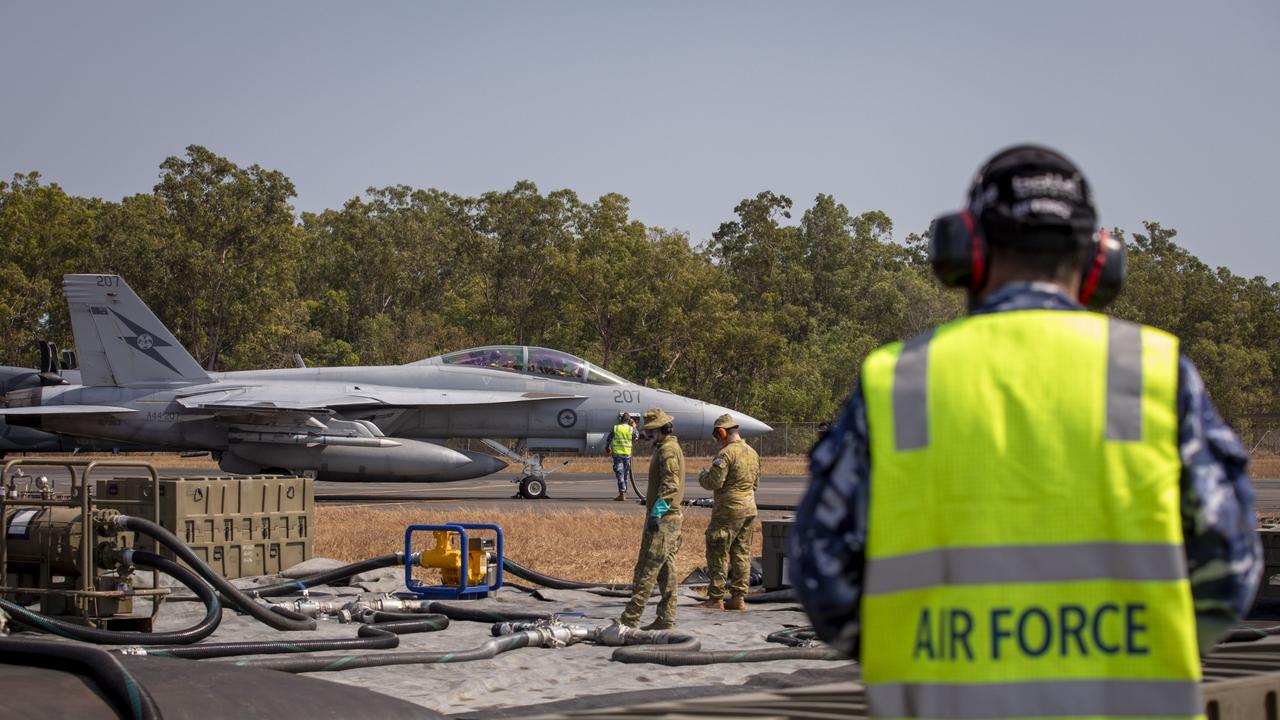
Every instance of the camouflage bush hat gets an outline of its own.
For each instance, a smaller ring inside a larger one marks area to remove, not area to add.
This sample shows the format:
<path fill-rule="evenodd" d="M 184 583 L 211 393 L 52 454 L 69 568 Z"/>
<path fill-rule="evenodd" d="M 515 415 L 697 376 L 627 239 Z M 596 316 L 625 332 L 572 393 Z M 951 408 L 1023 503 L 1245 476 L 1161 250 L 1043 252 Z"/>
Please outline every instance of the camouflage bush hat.
<path fill-rule="evenodd" d="M 739 427 L 739 423 L 733 419 L 733 418 L 729 413 L 725 413 L 717 418 L 714 423 L 713 427 L 718 428 L 733 429 Z"/>
<path fill-rule="evenodd" d="M 674 418 L 658 407 L 652 407 L 643 414 L 644 422 L 641 429 L 649 430 L 656 429 L 674 422 Z"/>

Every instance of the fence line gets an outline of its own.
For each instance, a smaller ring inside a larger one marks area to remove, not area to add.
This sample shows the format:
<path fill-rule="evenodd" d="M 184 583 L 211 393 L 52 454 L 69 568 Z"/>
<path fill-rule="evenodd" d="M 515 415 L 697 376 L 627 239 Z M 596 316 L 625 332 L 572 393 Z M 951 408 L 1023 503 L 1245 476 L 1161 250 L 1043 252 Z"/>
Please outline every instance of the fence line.
<path fill-rule="evenodd" d="M 769 424 L 774 428 L 773 432 L 746 441 L 763 457 L 800 456 L 807 455 L 817 437 L 817 422 L 779 422 Z M 1245 449 L 1255 455 L 1264 454 L 1280 454 L 1280 421 L 1241 420 L 1233 428 L 1240 436 Z M 679 440 L 686 455 L 701 457 L 714 455 L 719 448 L 713 438 L 692 438 L 682 435 Z M 452 447 L 483 452 L 493 452 L 478 440 L 472 439 L 457 439 L 447 443 Z M 515 440 L 504 440 L 508 447 L 514 447 Z"/>
<path fill-rule="evenodd" d="M 758 437 L 746 441 L 763 457 L 795 456 L 806 455 L 817 438 L 817 422 L 783 422 L 770 424 L 774 432 Z M 686 455 L 700 457 L 715 455 L 719 448 L 714 438 L 692 438 L 685 436 L 679 436 L 681 445 Z M 451 440 L 447 443 L 450 447 L 493 454 L 491 450 L 480 439 L 465 438 Z M 515 447 L 516 441 L 512 439 L 499 439 L 510 448 Z"/>

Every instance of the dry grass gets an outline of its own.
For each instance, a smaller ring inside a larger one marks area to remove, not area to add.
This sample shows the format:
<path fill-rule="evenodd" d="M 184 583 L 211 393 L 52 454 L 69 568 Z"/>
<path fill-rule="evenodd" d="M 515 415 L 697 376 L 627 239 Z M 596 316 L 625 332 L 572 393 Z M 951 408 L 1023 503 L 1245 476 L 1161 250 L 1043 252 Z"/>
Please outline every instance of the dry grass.
<path fill-rule="evenodd" d="M 1249 472 L 1250 476 L 1254 478 L 1280 478 L 1280 455 L 1270 454 L 1257 454 L 1252 457 Z"/>
<path fill-rule="evenodd" d="M 105 453 L 83 453 L 75 456 L 57 455 L 31 455 L 35 459 L 55 461 L 61 459 L 90 460 L 114 460 L 152 463 L 158 467 L 218 471 L 217 462 L 207 455 L 196 457 L 183 457 L 177 453 L 144 453 L 113 455 Z M 569 464 L 556 471 L 562 473 L 607 474 L 612 472 L 611 458 L 605 456 L 593 457 L 573 457 L 545 458 L 545 467 L 554 468 L 565 460 L 570 460 Z M 808 459 L 802 456 L 762 457 L 762 473 L 768 475 L 805 475 L 808 469 Z M 637 455 L 633 461 L 633 471 L 639 479 L 644 477 L 648 468 L 648 456 Z M 687 457 L 686 462 L 688 468 L 693 471 L 709 466 L 712 457 Z M 504 472 L 508 474 L 518 473 L 521 468 L 516 464 L 508 467 Z"/>
<path fill-rule="evenodd" d="M 643 517 L 596 510 L 534 512 L 481 510 L 472 508 L 441 510 L 412 508 L 317 507 L 314 554 L 349 562 L 402 549 L 404 529 L 411 524 L 436 524 L 450 522 L 498 523 L 503 529 L 506 557 L 551 576 L 587 582 L 630 583 L 639 548 Z M 676 560 L 679 579 L 705 564 L 705 531 L 710 518 L 707 514 L 685 514 L 682 547 Z M 753 540 L 753 555 L 760 555 L 762 539 L 758 527 Z"/>
<path fill-rule="evenodd" d="M 210 456 L 183 457 L 176 453 L 139 453 L 118 455 L 104 454 L 80 454 L 75 456 L 37 455 L 30 456 L 41 460 L 76 459 L 123 460 L 154 463 L 158 467 L 218 471 L 217 463 Z M 574 457 L 564 458 L 547 458 L 545 463 L 548 468 L 555 467 L 565 459 L 570 459 L 569 464 L 555 471 L 560 473 L 591 474 L 608 474 L 612 472 L 611 460 L 607 457 Z M 761 472 L 766 475 L 803 476 L 808 473 L 808 458 L 803 456 L 761 457 Z M 1256 478 L 1280 478 L 1280 455 L 1259 453 L 1253 456 L 1250 467 L 1250 476 Z M 633 459 L 633 471 L 639 481 L 648 475 L 648 457 L 638 455 Z M 712 457 L 687 457 L 687 468 L 693 472 L 708 466 Z M 507 474 L 519 473 L 519 464 L 510 466 L 503 472 Z"/>
<path fill-rule="evenodd" d="M 149 462 L 160 468 L 190 468 L 220 472 L 216 461 L 206 454 L 194 457 L 183 457 L 178 453 L 124 453 L 117 455 L 106 453 L 82 453 L 74 455 L 64 455 L 35 453 L 24 456 L 33 460 L 56 462 L 62 460 L 72 460 L 76 461 L 99 460 L 130 462 Z M 10 458 L 18 456 L 13 454 Z"/>

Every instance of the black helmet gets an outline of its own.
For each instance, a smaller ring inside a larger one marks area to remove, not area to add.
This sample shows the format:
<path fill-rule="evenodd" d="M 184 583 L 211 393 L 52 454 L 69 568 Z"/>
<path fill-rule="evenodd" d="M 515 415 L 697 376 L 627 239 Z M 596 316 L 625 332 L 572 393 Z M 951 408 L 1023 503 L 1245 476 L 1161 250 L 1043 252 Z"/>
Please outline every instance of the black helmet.
<path fill-rule="evenodd" d="M 1034 145 L 1018 145 L 1003 150 L 992 157 L 976 174 L 969 192 L 969 210 L 991 244 L 997 245 L 1012 241 L 1042 244 L 1042 250 L 1067 250 L 1085 245 L 1097 229 L 1097 214 L 1092 201 L 1089 185 L 1080 170 L 1062 154 L 1045 147 Z M 1062 246 L 1049 248 L 1046 243 Z"/>

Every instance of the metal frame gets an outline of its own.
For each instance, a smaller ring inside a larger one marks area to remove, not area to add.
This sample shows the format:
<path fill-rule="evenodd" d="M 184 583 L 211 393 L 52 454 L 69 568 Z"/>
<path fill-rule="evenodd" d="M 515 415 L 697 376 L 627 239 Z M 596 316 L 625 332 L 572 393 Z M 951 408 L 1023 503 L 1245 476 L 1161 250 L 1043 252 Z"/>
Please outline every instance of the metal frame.
<path fill-rule="evenodd" d="M 475 523 L 448 523 L 444 524 L 416 524 L 406 527 L 404 548 L 405 568 L 405 586 L 409 592 L 422 597 L 460 599 L 476 599 L 484 597 L 500 588 L 503 583 L 504 540 L 501 527 L 495 524 Z M 412 537 L 415 532 L 426 532 L 443 531 L 455 533 L 460 537 L 460 585 L 429 586 L 418 583 L 412 576 L 412 571 L 415 566 L 412 545 Z M 476 530 L 493 530 L 496 535 L 496 561 L 497 569 L 494 584 L 474 586 L 469 584 L 468 563 L 469 549 L 467 529 Z"/>
<path fill-rule="evenodd" d="M 72 598 L 81 618 L 89 622 L 89 601 L 94 598 L 152 597 L 153 601 L 149 618 L 153 620 L 158 614 L 161 603 L 171 590 L 159 586 L 159 571 L 152 569 L 152 587 L 148 589 L 103 591 L 95 589 L 97 575 L 95 557 L 97 548 L 91 523 L 92 510 L 101 507 L 113 507 L 124 512 L 129 508 L 144 506 L 145 500 L 105 500 L 91 497 L 89 481 L 97 468 L 126 468 L 146 470 L 151 479 L 152 499 L 152 518 L 159 519 L 159 476 L 153 465 L 145 462 L 109 460 L 47 460 L 28 458 L 17 458 L 6 462 L 0 472 L 0 484 L 7 484 L 13 467 L 40 467 L 65 469 L 71 478 L 70 496 L 66 499 L 23 498 L 10 499 L 5 488 L 0 486 L 0 595 L 63 595 Z M 80 509 L 82 527 L 80 589 L 76 590 L 7 586 L 8 540 L 8 510 L 10 506 L 31 507 L 68 507 Z"/>

